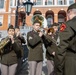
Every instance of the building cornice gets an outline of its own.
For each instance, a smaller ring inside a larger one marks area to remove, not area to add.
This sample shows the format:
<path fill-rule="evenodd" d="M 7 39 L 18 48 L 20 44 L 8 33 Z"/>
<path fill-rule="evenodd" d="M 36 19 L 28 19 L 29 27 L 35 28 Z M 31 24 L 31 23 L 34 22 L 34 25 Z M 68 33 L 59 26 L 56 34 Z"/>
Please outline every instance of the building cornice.
<path fill-rule="evenodd" d="M 58 7 L 68 7 L 68 5 L 43 5 L 45 6 L 41 5 L 37 5 L 32 7 L 38 7 L 43 8 L 41 7 L 46 8 L 44 7 L 48 8 L 46 7 L 53 7 L 51 8 Z"/>
<path fill-rule="evenodd" d="M 49 7 L 53 7 L 51 8 L 58 7 L 68 7 L 68 5 L 35 5 L 32 7 L 39 8 L 37 7 L 41 8 L 44 7 L 42 8 Z M 16 6 L 11 6 L 11 8 L 16 8 Z M 19 6 L 20 8 L 24 8 L 24 6 Z"/>

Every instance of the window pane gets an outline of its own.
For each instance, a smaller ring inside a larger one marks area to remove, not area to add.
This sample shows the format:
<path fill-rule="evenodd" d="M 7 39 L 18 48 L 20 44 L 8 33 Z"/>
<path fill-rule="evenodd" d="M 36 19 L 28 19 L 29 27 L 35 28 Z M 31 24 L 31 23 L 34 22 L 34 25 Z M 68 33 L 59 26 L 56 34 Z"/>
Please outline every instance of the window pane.
<path fill-rule="evenodd" d="M 36 5 L 42 5 L 42 0 L 37 0 L 36 3 Z"/>
<path fill-rule="evenodd" d="M 67 0 L 64 0 L 64 5 L 67 5 Z"/>
<path fill-rule="evenodd" d="M 13 6 L 13 2 L 14 1 L 10 0 L 10 6 Z"/>
<path fill-rule="evenodd" d="M 58 0 L 58 5 L 66 5 L 67 4 L 67 0 Z"/>
<path fill-rule="evenodd" d="M 3 22 L 3 16 L 0 15 L 0 26 L 2 26 Z"/>
<path fill-rule="evenodd" d="M 14 0 L 10 0 L 10 6 L 15 6 L 16 5 L 16 1 Z"/>
<path fill-rule="evenodd" d="M 74 3 L 76 1 L 72 0 L 69 0 L 69 3 L 70 5 Z"/>
<path fill-rule="evenodd" d="M 48 2 L 48 5 L 53 5 L 53 0 L 48 0 L 47 4 Z"/>
<path fill-rule="evenodd" d="M 0 42 L 2 37 L 2 32 L 0 32 Z"/>
<path fill-rule="evenodd" d="M 49 26 L 50 28 L 53 23 L 53 19 L 52 15 L 49 15 L 47 18 L 47 22 L 48 28 Z"/>
<path fill-rule="evenodd" d="M 10 24 L 11 18 L 12 17 L 8 16 L 8 27 Z"/>
<path fill-rule="evenodd" d="M 63 5 L 63 1 L 62 0 L 58 0 L 58 5 Z"/>
<path fill-rule="evenodd" d="M 4 8 L 4 0 L 0 0 L 0 8 Z"/>

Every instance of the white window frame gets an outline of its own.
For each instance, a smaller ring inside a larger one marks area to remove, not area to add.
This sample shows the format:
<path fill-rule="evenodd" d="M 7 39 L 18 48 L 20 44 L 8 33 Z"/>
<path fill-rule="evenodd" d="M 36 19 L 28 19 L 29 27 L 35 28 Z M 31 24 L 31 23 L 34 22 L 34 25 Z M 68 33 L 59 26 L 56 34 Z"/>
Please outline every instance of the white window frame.
<path fill-rule="evenodd" d="M 3 24 L 3 15 L 0 15 L 0 22 L 2 23 L 1 27 Z"/>
<path fill-rule="evenodd" d="M 14 6 L 17 6 L 17 0 L 15 1 L 16 3 L 15 2 L 16 5 Z"/>
<path fill-rule="evenodd" d="M 14 7 L 15 5 L 15 0 L 12 0 L 12 5 L 10 4 L 11 0 L 9 2 L 9 13 L 11 11 L 11 7 Z"/>

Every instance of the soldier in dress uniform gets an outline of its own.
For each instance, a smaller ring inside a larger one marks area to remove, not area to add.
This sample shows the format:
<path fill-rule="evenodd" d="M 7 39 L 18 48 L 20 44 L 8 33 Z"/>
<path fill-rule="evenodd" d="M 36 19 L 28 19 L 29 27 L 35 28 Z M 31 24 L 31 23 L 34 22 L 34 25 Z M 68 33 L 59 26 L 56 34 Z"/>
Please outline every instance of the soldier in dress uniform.
<path fill-rule="evenodd" d="M 10 25 L 8 29 L 7 28 L 8 36 L 3 39 L 0 43 L 0 47 L 1 61 L 1 75 L 15 75 L 16 69 L 18 62 L 18 58 L 19 60 L 22 56 L 21 50 L 22 50 L 21 46 L 21 42 L 15 37 L 15 30 L 13 26 L 14 25 Z"/>
<path fill-rule="evenodd" d="M 60 44 L 58 46 L 58 50 L 56 50 L 55 61 L 55 63 L 56 75 L 76 75 L 76 3 L 75 3 L 71 5 L 70 5 L 67 10 L 67 14 L 68 20 L 67 22 L 63 23 L 62 24 L 60 27 L 59 34 L 60 40 Z"/>
<path fill-rule="evenodd" d="M 56 41 L 58 37 L 58 35 L 59 23 L 54 23 L 54 25 L 53 23 L 51 27 L 54 28 L 54 37 Z"/>
<path fill-rule="evenodd" d="M 17 36 L 19 40 L 20 38 L 21 44 L 25 44 L 26 42 L 25 38 L 23 37 L 20 31 L 20 29 L 18 25 L 15 29 L 16 38 Z"/>
<path fill-rule="evenodd" d="M 43 17 L 40 15 L 35 15 L 35 17 L 34 15 L 32 20 L 33 22 L 33 27 L 32 25 L 33 29 L 33 30 L 27 33 L 27 42 L 29 51 L 28 58 L 29 63 L 30 75 L 41 75 L 42 71 L 42 67 L 43 57 L 43 50 L 42 46 L 43 42 L 42 41 L 42 37 L 43 33 L 41 31 L 40 33 L 40 28 L 42 25 Z"/>
<path fill-rule="evenodd" d="M 55 50 L 57 50 L 56 41 L 54 38 L 54 28 L 50 27 L 52 28 L 50 28 L 47 30 L 47 34 L 45 36 L 44 34 L 43 40 L 46 50 L 46 55 L 47 63 L 48 75 L 54 75 L 55 74 L 54 71 L 54 62 Z"/>

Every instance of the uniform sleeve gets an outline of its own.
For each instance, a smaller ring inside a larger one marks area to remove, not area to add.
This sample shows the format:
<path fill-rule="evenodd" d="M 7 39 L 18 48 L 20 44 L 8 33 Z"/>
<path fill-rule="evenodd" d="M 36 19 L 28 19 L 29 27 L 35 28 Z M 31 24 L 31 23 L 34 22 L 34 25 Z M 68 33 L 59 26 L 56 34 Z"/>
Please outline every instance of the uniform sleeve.
<path fill-rule="evenodd" d="M 52 43 L 56 44 L 56 40 L 55 39 L 51 39 L 53 38 L 51 37 L 48 35 L 47 34 L 46 39 L 50 42 L 54 42 Z"/>
<path fill-rule="evenodd" d="M 53 51 L 54 53 L 56 49 L 57 51 L 56 43 L 55 45 L 54 39 L 53 39 L 48 35 L 47 34 L 46 39 L 49 41 L 50 45 L 48 45 L 47 49 L 50 55 L 52 55 Z"/>
<path fill-rule="evenodd" d="M 55 59 L 55 65 L 57 69 L 57 75 L 63 75 L 63 69 L 64 61 L 66 53 L 67 48 L 69 45 L 69 40 L 67 39 L 70 39 L 73 35 L 73 33 L 69 26 L 65 26 L 67 27 L 62 31 L 59 32 L 60 41 L 60 45 L 59 43 L 58 48 L 56 52 Z"/>
<path fill-rule="evenodd" d="M 12 45 L 13 49 L 17 55 L 18 58 L 21 58 L 23 55 L 23 50 L 20 40 L 16 39 L 16 40 Z"/>
<path fill-rule="evenodd" d="M 43 34 L 42 38 L 45 48 L 46 48 L 46 50 L 49 45 L 50 43 L 51 45 L 51 41 L 50 41 L 46 38 L 47 34 L 46 36 L 44 35 Z"/>
<path fill-rule="evenodd" d="M 51 42 L 52 40 L 52 38 L 48 35 L 45 36 L 48 41 Z"/>
<path fill-rule="evenodd" d="M 26 42 L 25 38 L 22 36 L 18 36 L 18 38 L 22 41 L 20 42 L 25 44 Z"/>
<path fill-rule="evenodd" d="M 41 38 L 37 35 L 35 35 L 30 32 L 27 34 L 27 43 L 31 46 L 36 46 L 40 41 L 41 43 Z"/>
<path fill-rule="evenodd" d="M 57 50 L 57 46 L 53 43 L 50 45 L 51 46 L 47 48 L 48 51 L 50 55 L 54 55 L 52 53 L 56 51 Z"/>

